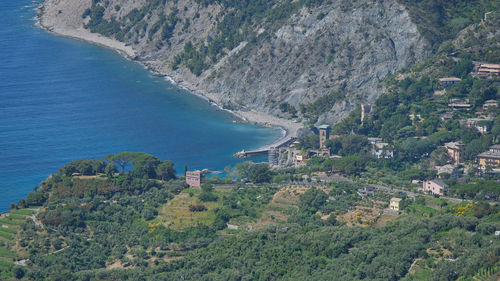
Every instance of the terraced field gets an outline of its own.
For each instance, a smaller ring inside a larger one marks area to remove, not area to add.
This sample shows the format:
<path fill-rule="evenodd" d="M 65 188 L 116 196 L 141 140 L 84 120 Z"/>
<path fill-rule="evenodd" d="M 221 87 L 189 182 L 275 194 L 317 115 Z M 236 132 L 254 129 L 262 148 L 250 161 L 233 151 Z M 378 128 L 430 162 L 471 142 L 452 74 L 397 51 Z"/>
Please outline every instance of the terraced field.
<path fill-rule="evenodd" d="M 27 209 L 22 209 L 18 210 L 14 210 L 7 214 L 2 215 L 0 218 L 0 280 L 7 280 L 12 278 L 12 274 L 9 269 L 13 266 L 16 255 L 15 251 L 12 250 L 15 245 L 15 239 L 18 232 L 21 228 L 20 227 L 27 218 L 31 215 L 35 213 L 35 210 Z"/>

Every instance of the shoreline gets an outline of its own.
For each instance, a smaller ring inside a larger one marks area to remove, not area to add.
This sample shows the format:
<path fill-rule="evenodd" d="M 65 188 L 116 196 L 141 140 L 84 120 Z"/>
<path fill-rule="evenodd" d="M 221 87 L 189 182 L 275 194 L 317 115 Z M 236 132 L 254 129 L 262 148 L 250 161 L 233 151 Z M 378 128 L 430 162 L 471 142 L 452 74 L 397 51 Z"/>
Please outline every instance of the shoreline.
<path fill-rule="evenodd" d="M 282 136 L 271 143 L 260 147 L 264 147 L 278 143 L 289 138 L 297 137 L 298 130 L 303 127 L 301 123 L 296 123 L 292 120 L 284 119 L 262 112 L 255 111 L 231 110 L 222 107 L 211 99 L 200 90 L 180 82 L 176 81 L 170 76 L 157 70 L 138 60 L 138 56 L 133 47 L 122 42 L 104 36 L 96 33 L 92 33 L 82 27 L 66 27 L 58 26 L 56 22 L 49 23 L 47 17 L 47 0 L 43 0 L 37 7 L 37 25 L 45 31 L 57 36 L 61 36 L 83 41 L 96 45 L 114 50 L 126 58 L 141 65 L 155 76 L 163 77 L 175 86 L 184 90 L 205 100 L 219 109 L 227 112 L 231 114 L 235 117 L 245 122 L 262 126 L 280 128 L 282 131 Z"/>

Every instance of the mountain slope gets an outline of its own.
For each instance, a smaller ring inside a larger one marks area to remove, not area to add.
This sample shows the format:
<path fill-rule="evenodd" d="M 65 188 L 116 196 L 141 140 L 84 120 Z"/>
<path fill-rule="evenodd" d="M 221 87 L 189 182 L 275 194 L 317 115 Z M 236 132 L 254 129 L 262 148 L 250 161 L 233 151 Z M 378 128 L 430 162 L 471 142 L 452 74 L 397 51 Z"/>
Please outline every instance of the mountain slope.
<path fill-rule="evenodd" d="M 394 0 L 374 1 L 248 1 L 243 2 L 200 0 L 170 1 L 94 0 L 45 0 L 41 23 L 49 28 L 63 27 L 69 30 L 86 29 L 120 41 L 135 51 L 137 60 L 155 71 L 167 75 L 180 84 L 207 97 L 228 109 L 255 110 L 280 115 L 279 105 L 286 102 L 295 107 L 315 101 L 319 97 L 338 91 L 336 103 L 329 114 L 324 114 L 320 119 L 336 122 L 342 118 L 359 103 L 373 102 L 383 89 L 376 87 L 379 80 L 429 55 L 432 47 L 418 30 L 404 6 Z"/>

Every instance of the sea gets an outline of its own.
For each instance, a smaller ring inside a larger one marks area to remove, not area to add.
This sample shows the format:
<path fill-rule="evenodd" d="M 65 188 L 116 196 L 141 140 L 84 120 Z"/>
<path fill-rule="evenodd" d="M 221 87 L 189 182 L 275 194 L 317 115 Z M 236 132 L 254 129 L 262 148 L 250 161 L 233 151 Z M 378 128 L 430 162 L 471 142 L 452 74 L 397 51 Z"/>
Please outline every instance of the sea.
<path fill-rule="evenodd" d="M 235 123 L 235 116 L 176 86 L 163 77 L 155 76 L 139 64 L 128 60 L 115 51 L 79 40 L 57 36 L 49 33 L 37 26 L 36 8 L 40 1 L 24 0 L 0 1 L 0 212 L 8 210 L 9 204 L 25 197 L 38 184 L 68 162 L 79 159 L 101 159 L 106 155 L 123 151 L 146 152 L 154 155 L 163 160 L 173 160 L 177 172 L 183 172 L 185 164 L 190 169 L 208 169 L 221 172 L 228 165 L 233 166 L 242 160 L 231 157 L 235 152 L 257 148 L 278 139 L 282 134 L 281 129 Z M 252 160 L 261 161 L 266 159 L 258 158 Z"/>

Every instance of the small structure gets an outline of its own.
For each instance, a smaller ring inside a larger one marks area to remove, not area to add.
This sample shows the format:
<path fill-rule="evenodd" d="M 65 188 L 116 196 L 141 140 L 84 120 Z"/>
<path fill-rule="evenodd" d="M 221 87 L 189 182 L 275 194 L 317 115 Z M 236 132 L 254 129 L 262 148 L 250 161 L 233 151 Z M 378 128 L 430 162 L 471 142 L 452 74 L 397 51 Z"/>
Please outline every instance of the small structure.
<path fill-rule="evenodd" d="M 465 144 L 464 144 L 460 141 L 456 142 L 449 142 L 444 144 L 445 149 L 446 148 L 448 155 L 452 158 L 455 163 L 463 163 L 465 159 Z"/>
<path fill-rule="evenodd" d="M 490 124 L 492 120 L 492 118 L 467 118 L 469 119 L 462 120 L 461 119 L 460 124 L 466 126 L 464 127 L 472 128 L 476 128 L 479 132 L 483 134 L 488 132 L 490 127 Z"/>
<path fill-rule="evenodd" d="M 200 188 L 201 186 L 201 178 L 202 176 L 201 171 L 197 170 L 195 171 L 186 171 L 186 183 L 191 187 L 196 188 Z"/>
<path fill-rule="evenodd" d="M 449 100 L 448 107 L 449 107 L 453 109 L 469 109 L 471 106 L 468 99 L 452 98 L 450 99 Z"/>
<path fill-rule="evenodd" d="M 440 85 L 445 88 L 453 85 L 460 82 L 461 80 L 460 78 L 454 77 L 442 77 L 444 78 L 440 78 L 439 81 Z"/>
<path fill-rule="evenodd" d="M 439 166 L 434 166 L 434 170 L 436 170 L 438 175 L 440 175 L 446 173 L 450 175 L 451 177 L 456 178 L 458 175 L 458 167 L 454 165 L 448 164 L 447 165 Z"/>
<path fill-rule="evenodd" d="M 477 156 L 477 157 L 479 164 L 479 168 L 482 169 L 490 168 L 494 169 L 500 167 L 500 145 L 494 145 L 489 148 L 489 150 L 482 153 Z"/>
<path fill-rule="evenodd" d="M 400 210 L 400 203 L 402 200 L 401 198 L 397 198 L 395 197 L 390 199 L 390 204 L 389 206 L 390 210 L 397 211 L 399 212 Z"/>
<path fill-rule="evenodd" d="M 372 186 L 368 185 L 361 189 L 358 189 L 358 195 L 360 195 L 362 197 L 370 196 L 374 194 L 376 189 L 374 186 Z"/>
<path fill-rule="evenodd" d="M 433 194 L 440 195 L 444 195 L 444 191 L 448 189 L 450 187 L 440 180 L 436 179 L 432 180 L 423 182 L 422 191 L 425 192 L 429 192 Z"/>
<path fill-rule="evenodd" d="M 383 139 L 382 138 L 374 137 L 368 137 L 367 139 L 369 144 L 371 145 L 375 145 L 375 144 L 383 142 Z"/>
<path fill-rule="evenodd" d="M 233 230 L 238 230 L 239 228 L 239 226 L 230 224 L 227 224 L 227 228 Z"/>
<path fill-rule="evenodd" d="M 271 147 L 268 152 L 268 161 L 270 165 L 277 166 L 279 163 L 279 151 L 275 147 Z"/>
<path fill-rule="evenodd" d="M 452 119 L 453 117 L 453 113 L 451 112 L 446 112 L 441 114 L 440 115 L 440 119 L 444 122 L 445 122 Z"/>
<path fill-rule="evenodd" d="M 381 158 L 386 159 L 392 158 L 394 155 L 394 151 L 392 147 L 387 143 L 381 142 L 383 143 L 378 143 L 372 146 L 372 156 L 373 154 L 376 158 L 381 159 Z"/>
<path fill-rule="evenodd" d="M 489 100 L 485 101 L 482 107 L 483 111 L 486 111 L 490 109 L 494 109 L 498 108 L 498 101 L 494 100 Z"/>
<path fill-rule="evenodd" d="M 319 131 L 319 135 L 320 149 L 326 148 L 325 142 L 329 139 L 330 131 L 330 126 L 328 125 L 322 125 L 318 127 Z"/>
<path fill-rule="evenodd" d="M 380 138 L 368 137 L 368 142 L 371 146 L 371 154 L 377 158 L 379 159 L 383 158 L 384 159 L 392 158 L 394 154 L 394 150 L 393 150 L 392 146 L 389 145 L 389 143 L 383 142 L 382 138 Z"/>
<path fill-rule="evenodd" d="M 482 76 L 499 76 L 500 72 L 500 64 L 481 64 L 478 69 L 478 74 Z"/>

